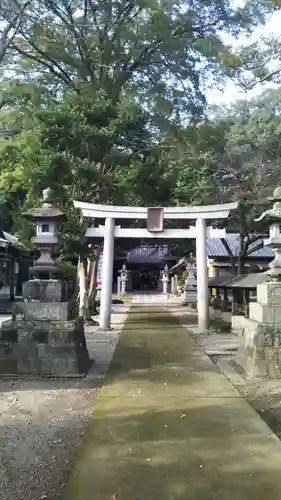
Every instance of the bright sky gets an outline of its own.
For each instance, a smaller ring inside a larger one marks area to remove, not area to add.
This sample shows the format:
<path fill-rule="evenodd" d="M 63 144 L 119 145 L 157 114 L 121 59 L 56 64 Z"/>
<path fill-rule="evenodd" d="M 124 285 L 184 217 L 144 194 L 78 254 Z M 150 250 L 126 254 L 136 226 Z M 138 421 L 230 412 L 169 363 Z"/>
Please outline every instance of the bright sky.
<path fill-rule="evenodd" d="M 213 88 L 208 90 L 207 95 L 208 103 L 212 105 L 213 104 L 219 105 L 230 104 L 230 103 L 240 99 L 248 99 L 253 97 L 266 88 L 274 88 L 274 84 L 256 85 L 254 89 L 246 92 L 242 91 L 230 81 L 227 82 L 223 91 Z M 240 38 L 239 41 L 234 41 L 233 45 L 242 45 L 256 41 L 262 37 L 270 37 L 270 35 L 281 36 L 281 9 L 272 15 L 265 26 L 256 29 L 250 39 L 246 39 L 244 40 Z M 230 43 L 228 39 L 226 43 Z"/>

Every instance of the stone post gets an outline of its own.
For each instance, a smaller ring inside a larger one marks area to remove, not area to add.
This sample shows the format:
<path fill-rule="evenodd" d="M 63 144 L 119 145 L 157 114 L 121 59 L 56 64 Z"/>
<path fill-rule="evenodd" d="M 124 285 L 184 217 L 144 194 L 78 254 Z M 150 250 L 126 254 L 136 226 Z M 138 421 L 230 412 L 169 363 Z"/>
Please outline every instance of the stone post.
<path fill-rule="evenodd" d="M 114 236 L 115 222 L 113 218 L 108 217 L 105 221 L 104 243 L 103 254 L 102 277 L 102 284 L 100 304 L 100 329 L 110 329 L 111 321 L 112 292 L 113 269 L 114 247 Z"/>
<path fill-rule="evenodd" d="M 208 329 L 208 312 L 209 314 L 208 305 L 208 285 L 207 262 L 207 239 L 206 220 L 202 218 L 198 218 L 196 222 L 196 256 L 197 278 L 198 276 L 197 285 L 197 299 L 198 321 L 198 329 L 203 332 Z"/>
<path fill-rule="evenodd" d="M 178 276 L 176 275 L 174 275 L 174 281 L 175 293 L 177 296 L 178 292 Z"/>
<path fill-rule="evenodd" d="M 176 290 L 175 287 L 175 279 L 173 275 L 171 278 L 171 295 L 175 295 Z"/>
<path fill-rule="evenodd" d="M 120 296 L 121 294 L 121 278 L 119 275 L 117 278 L 117 295 Z"/>

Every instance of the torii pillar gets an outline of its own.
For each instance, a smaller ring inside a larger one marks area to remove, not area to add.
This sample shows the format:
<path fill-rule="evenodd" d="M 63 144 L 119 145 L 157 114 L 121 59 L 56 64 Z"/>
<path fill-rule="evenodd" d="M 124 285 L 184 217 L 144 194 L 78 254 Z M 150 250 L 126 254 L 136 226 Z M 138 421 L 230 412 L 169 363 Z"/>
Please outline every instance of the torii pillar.
<path fill-rule="evenodd" d="M 198 327 L 199 331 L 203 331 L 207 330 L 208 326 L 209 314 L 209 298 L 208 281 L 207 258 L 207 233 L 206 220 L 202 218 L 198 218 L 196 221 L 196 259 L 197 281 L 197 303 L 198 323 Z"/>
<path fill-rule="evenodd" d="M 109 218 L 109 217 L 105 219 L 104 232 L 104 245 L 103 252 L 102 275 L 102 283 L 100 301 L 100 329 L 109 329 L 111 325 L 112 292 L 113 271 L 114 249 L 114 238 L 115 222 L 114 218 Z"/>

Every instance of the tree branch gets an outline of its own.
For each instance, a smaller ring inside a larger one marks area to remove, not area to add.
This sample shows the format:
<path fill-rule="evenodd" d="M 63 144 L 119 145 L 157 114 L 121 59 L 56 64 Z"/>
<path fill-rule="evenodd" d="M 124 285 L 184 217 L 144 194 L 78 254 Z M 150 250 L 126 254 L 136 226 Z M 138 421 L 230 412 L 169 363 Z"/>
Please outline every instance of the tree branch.
<path fill-rule="evenodd" d="M 65 83 L 70 84 L 68 83 L 72 83 L 72 81 L 68 76 L 66 73 L 67 78 L 63 77 L 63 75 L 57 72 L 52 65 L 53 64 L 50 64 L 45 60 L 39 58 L 39 57 L 29 53 L 21 49 L 16 45 L 12 42 L 12 47 L 15 51 L 21 55 L 30 59 L 40 64 L 46 68 L 55 76 Z M 44 55 L 43 53 L 43 57 L 45 57 Z M 50 63 L 52 62 L 51 60 Z"/>
<path fill-rule="evenodd" d="M 256 85 L 264 82 L 269 80 L 278 74 L 280 74 L 281 72 L 281 67 L 279 67 L 279 68 L 266 75 L 266 76 L 262 78 L 257 81 L 256 81 L 250 85 L 246 87 L 246 90 L 250 90 L 254 88 Z"/>
<path fill-rule="evenodd" d="M 0 64 L 1 64 L 8 48 L 12 43 L 18 31 L 24 13 L 28 6 L 31 4 L 32 0 L 27 0 L 22 6 L 18 12 L 13 13 L 12 18 L 7 24 L 2 31 L 0 39 Z M 11 31 L 13 33 L 10 35 Z"/>

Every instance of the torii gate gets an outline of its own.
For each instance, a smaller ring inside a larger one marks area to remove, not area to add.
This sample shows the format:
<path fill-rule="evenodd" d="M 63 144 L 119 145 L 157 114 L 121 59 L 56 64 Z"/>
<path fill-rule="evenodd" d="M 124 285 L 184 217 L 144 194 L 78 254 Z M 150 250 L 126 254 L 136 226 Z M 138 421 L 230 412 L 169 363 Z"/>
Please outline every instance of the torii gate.
<path fill-rule="evenodd" d="M 200 332 L 208 329 L 209 306 L 208 301 L 207 247 L 207 236 L 213 238 L 223 238 L 227 235 L 224 229 L 216 229 L 206 226 L 206 220 L 215 220 L 227 218 L 230 211 L 237 208 L 237 202 L 232 203 L 206 206 L 174 207 L 139 207 L 121 206 L 101 205 L 82 202 L 74 200 L 74 206 L 82 211 L 83 216 L 95 219 L 105 219 L 105 226 L 87 228 L 85 236 L 89 238 L 104 237 L 102 275 L 102 284 L 100 308 L 100 329 L 109 329 L 111 324 L 112 289 L 114 248 L 114 238 L 130 238 L 177 239 L 196 238 L 197 292 L 198 327 Z M 164 219 L 187 220 L 196 220 L 196 224 L 188 229 L 164 229 Z M 115 219 L 147 219 L 147 228 L 123 228 L 115 225 Z"/>

